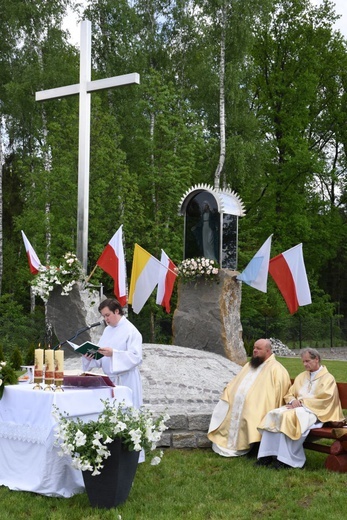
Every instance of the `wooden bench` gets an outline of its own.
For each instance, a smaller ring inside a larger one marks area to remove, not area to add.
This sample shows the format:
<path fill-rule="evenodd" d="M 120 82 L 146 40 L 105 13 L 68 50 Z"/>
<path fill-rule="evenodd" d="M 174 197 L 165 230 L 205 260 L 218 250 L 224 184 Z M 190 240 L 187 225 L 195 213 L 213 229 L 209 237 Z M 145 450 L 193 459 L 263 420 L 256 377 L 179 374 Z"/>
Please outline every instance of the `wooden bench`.
<path fill-rule="evenodd" d="M 325 461 L 325 468 L 331 471 L 340 472 L 347 472 L 347 428 L 338 428 L 333 426 L 328 423 L 325 423 L 322 428 L 317 428 L 311 429 L 309 434 L 304 444 L 304 448 L 328 454 L 328 456 Z M 341 405 L 344 410 L 347 409 L 347 383 L 337 383 Z M 335 441 L 329 445 L 316 442 L 322 439 L 329 439 Z"/>

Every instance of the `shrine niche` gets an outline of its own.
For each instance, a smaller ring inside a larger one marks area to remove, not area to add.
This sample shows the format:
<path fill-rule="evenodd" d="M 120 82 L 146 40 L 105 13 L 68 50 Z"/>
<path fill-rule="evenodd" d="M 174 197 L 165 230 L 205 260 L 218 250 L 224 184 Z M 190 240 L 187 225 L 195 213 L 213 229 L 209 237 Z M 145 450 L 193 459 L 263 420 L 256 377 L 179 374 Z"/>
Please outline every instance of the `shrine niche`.
<path fill-rule="evenodd" d="M 231 190 L 219 190 L 205 184 L 194 186 L 185 193 L 179 204 L 179 214 L 184 216 L 184 249 L 183 258 L 205 257 L 216 261 L 221 268 L 237 270 L 238 229 L 238 218 L 245 215 L 244 206 L 239 196 Z"/>
<path fill-rule="evenodd" d="M 196 185 L 186 192 L 179 203 L 179 214 L 184 216 L 184 259 L 199 257 L 208 258 L 218 262 L 219 268 L 217 280 L 207 282 L 203 276 L 190 283 L 178 282 L 178 302 L 173 318 L 173 341 L 175 345 L 217 353 L 243 366 L 247 360 L 242 338 L 242 327 L 240 319 L 241 293 L 241 285 L 237 279 L 238 219 L 245 215 L 243 203 L 236 193 L 230 190 L 219 190 L 207 185 Z"/>

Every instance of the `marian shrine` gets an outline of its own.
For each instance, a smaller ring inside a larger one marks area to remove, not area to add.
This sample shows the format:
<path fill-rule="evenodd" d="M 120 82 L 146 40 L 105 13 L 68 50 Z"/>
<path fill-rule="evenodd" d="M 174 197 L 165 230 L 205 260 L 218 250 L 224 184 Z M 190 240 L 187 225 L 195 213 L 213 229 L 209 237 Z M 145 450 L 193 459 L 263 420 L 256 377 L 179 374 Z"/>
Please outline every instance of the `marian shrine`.
<path fill-rule="evenodd" d="M 218 190 L 204 184 L 195 186 L 187 191 L 182 198 L 179 205 L 179 214 L 184 216 L 184 258 L 203 257 L 215 260 L 221 268 L 237 270 L 238 219 L 245 215 L 243 203 L 238 195 L 230 190 Z"/>
<path fill-rule="evenodd" d="M 246 362 L 246 354 L 243 344 L 240 316 L 241 294 L 241 284 L 236 280 L 237 270 L 238 219 L 245 215 L 243 202 L 237 194 L 230 190 L 219 190 L 207 185 L 197 185 L 188 190 L 182 198 L 179 205 L 179 212 L 184 218 L 184 259 L 202 257 L 214 260 L 220 266 L 218 278 L 214 281 L 201 278 L 197 281 L 185 283 L 179 280 L 178 293 L 178 302 L 173 319 L 173 344 L 218 353 L 241 365 Z"/>

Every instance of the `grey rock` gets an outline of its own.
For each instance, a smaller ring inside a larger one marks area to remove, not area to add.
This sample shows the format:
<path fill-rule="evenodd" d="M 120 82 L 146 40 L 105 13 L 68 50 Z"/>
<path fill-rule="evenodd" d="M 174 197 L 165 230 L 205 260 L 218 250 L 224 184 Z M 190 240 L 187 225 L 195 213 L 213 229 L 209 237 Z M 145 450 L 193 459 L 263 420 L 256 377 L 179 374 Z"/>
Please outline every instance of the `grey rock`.
<path fill-rule="evenodd" d="M 70 293 L 65 296 L 61 296 L 61 289 L 56 286 L 50 295 L 47 305 L 47 317 L 53 326 L 54 332 L 60 343 L 64 343 L 68 339 L 72 338 L 78 330 L 82 329 L 92 324 L 100 321 L 100 315 L 98 311 L 98 307 L 100 302 L 100 297 L 98 292 L 87 289 L 82 289 L 81 284 L 75 284 Z M 100 325 L 80 334 L 73 342 L 80 344 L 86 341 L 98 342 L 104 327 Z M 65 357 L 67 358 L 76 356 L 71 347 L 65 343 L 61 348 L 64 352 Z"/>
<path fill-rule="evenodd" d="M 239 273 L 226 269 L 220 269 L 217 281 L 200 279 L 196 282 L 183 283 L 180 281 L 178 285 L 178 304 L 173 317 L 173 341 L 175 345 L 216 353 L 226 357 L 232 361 L 241 365 L 245 364 L 247 359 L 242 338 L 242 327 L 240 319 L 241 285 L 234 277 Z"/>

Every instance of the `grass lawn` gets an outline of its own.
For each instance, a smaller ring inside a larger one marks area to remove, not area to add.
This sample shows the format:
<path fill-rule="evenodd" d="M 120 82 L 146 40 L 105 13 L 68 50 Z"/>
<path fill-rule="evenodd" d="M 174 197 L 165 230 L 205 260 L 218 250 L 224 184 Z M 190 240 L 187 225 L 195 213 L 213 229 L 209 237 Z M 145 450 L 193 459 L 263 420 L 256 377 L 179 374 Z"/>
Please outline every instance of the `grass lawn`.
<path fill-rule="evenodd" d="M 346 516 L 346 494 L 347 474 L 330 473 L 324 469 L 325 454 L 307 451 L 307 463 L 303 470 L 276 471 L 266 468 L 254 467 L 254 459 L 245 457 L 228 459 L 218 456 L 209 449 L 191 450 L 175 450 L 167 449 L 161 465 L 153 467 L 146 463 L 139 465 L 133 488 L 126 503 L 114 510 L 97 510 L 90 508 L 86 493 L 67 499 L 52 498 L 28 493 L 11 491 L 0 486 L 1 520 L 175 520 L 256 520 L 260 519 L 287 520 L 327 520 L 344 520 Z M 343 361 L 323 361 L 338 381 L 347 381 L 347 363 Z M 293 378 L 303 369 L 299 358 L 279 358 Z"/>

